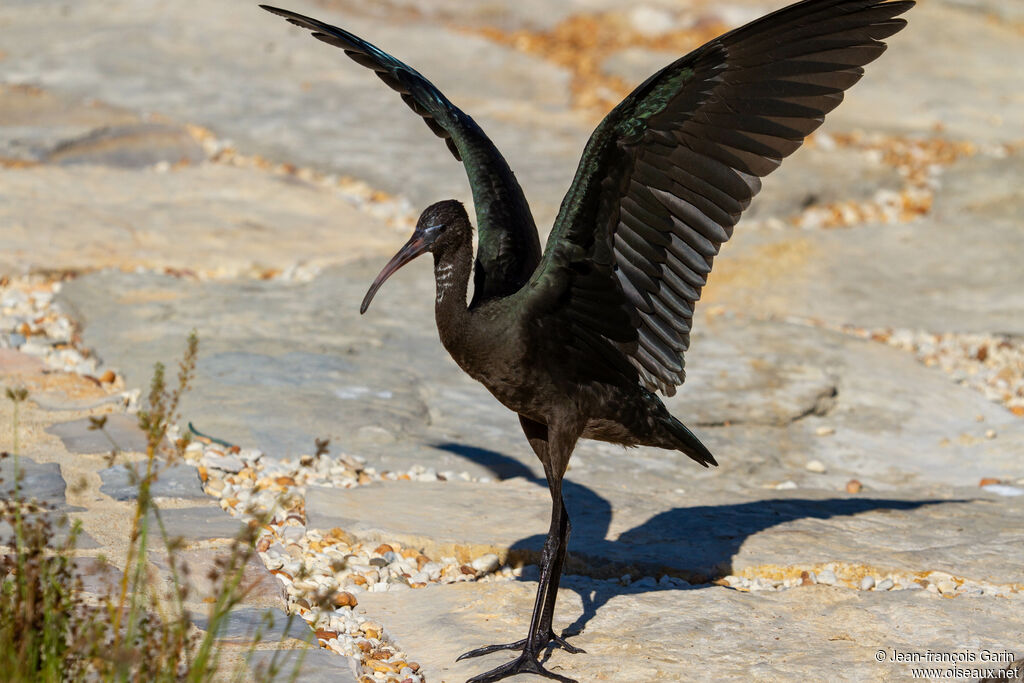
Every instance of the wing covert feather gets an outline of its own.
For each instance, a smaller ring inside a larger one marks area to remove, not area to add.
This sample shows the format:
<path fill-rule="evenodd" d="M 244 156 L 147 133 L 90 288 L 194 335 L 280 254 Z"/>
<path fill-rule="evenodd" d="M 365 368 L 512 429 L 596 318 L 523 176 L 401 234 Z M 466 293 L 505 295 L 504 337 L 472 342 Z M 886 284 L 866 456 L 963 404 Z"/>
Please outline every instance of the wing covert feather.
<path fill-rule="evenodd" d="M 603 317 L 588 303 L 586 316 L 572 315 L 574 329 L 585 331 L 592 347 L 596 338 L 628 360 L 645 386 L 671 396 L 685 378 L 684 363 L 695 304 L 711 270 L 713 260 L 768 175 L 811 134 L 863 74 L 863 67 L 885 51 L 883 40 L 903 28 L 906 22 L 896 17 L 914 6 L 911 0 L 803 0 L 721 36 L 660 70 L 639 86 L 604 119 L 591 136 L 550 235 L 542 260 L 522 293 L 531 312 L 540 318 L 570 315 L 583 296 L 577 282 L 579 272 L 587 272 L 588 288 L 604 287 L 604 301 L 613 301 Z"/>
<path fill-rule="evenodd" d="M 454 157 L 463 163 L 470 183 L 476 211 L 479 241 L 474 273 L 473 305 L 486 300 L 514 293 L 527 281 L 540 259 L 540 244 L 533 217 L 521 188 L 504 158 L 474 120 L 449 101 L 439 90 L 416 70 L 364 40 L 345 30 L 287 10 L 261 5 L 263 9 L 283 17 L 296 26 L 312 31 L 315 38 L 343 50 L 347 56 L 358 64 L 374 71 L 383 82 L 399 93 L 402 99 L 427 125 L 434 134 L 443 139 Z"/>

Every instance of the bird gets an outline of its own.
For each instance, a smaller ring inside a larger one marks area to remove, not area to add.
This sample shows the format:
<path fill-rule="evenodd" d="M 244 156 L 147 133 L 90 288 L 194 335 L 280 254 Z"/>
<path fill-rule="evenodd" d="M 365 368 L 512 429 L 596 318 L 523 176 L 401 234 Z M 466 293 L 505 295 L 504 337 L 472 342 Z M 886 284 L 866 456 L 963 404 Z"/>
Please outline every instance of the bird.
<path fill-rule="evenodd" d="M 415 69 L 347 30 L 287 10 L 261 5 L 375 72 L 440 137 L 467 174 L 475 210 L 478 247 L 473 255 L 473 226 L 463 203 L 449 199 L 429 205 L 419 217 L 412 235 L 372 282 L 359 310 L 364 314 L 383 282 L 416 257 L 431 252 L 434 261 L 436 323 L 441 343 L 459 366 L 515 414 L 545 473 L 552 504 L 549 529 L 541 552 L 538 588 L 525 639 L 482 647 L 460 655 L 459 660 L 508 649 L 519 654 L 466 683 L 488 683 L 524 672 L 571 683 L 572 679 L 544 668 L 539 657 L 553 646 L 574 654 L 583 652 L 553 630 L 552 622 L 570 528 L 561 484 L 579 438 L 681 451 L 705 468 L 718 462 L 694 433 L 668 411 L 658 394 L 670 397 L 685 380 L 684 357 L 689 347 L 694 310 L 715 258 L 767 176 L 818 127 L 886 47 L 885 40 L 902 29 L 913 0 L 802 0 L 719 36 L 652 74 L 607 114 L 590 136 L 543 250 L 527 200 L 508 163 L 479 126 Z"/>

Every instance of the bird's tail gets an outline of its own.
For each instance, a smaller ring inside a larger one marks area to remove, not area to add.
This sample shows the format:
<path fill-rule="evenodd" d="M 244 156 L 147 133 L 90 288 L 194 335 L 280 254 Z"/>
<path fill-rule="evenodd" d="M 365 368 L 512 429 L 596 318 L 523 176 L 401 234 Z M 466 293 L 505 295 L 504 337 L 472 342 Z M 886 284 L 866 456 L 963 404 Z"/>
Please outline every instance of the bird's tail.
<path fill-rule="evenodd" d="M 711 465 L 718 466 L 716 459 L 697 437 L 680 421 L 669 414 L 664 424 L 676 442 L 674 447 L 705 467 Z"/>

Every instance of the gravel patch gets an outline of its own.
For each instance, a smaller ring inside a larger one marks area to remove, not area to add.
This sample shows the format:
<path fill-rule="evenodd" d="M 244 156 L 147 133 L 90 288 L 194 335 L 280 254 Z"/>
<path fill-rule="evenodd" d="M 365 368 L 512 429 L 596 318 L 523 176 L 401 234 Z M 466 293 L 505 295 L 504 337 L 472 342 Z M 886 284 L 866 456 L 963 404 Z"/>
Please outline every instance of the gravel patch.
<path fill-rule="evenodd" d="M 779 591 L 818 584 L 853 590 L 881 592 L 890 591 L 916 591 L 923 590 L 940 594 L 946 598 L 987 596 L 1006 597 L 1021 590 L 1019 585 L 1002 585 L 965 578 L 938 571 L 907 573 L 902 572 L 880 573 L 869 567 L 839 563 L 831 563 L 824 565 L 802 569 L 797 567 L 749 569 L 741 575 L 728 575 L 715 583 L 746 592 Z"/>
<path fill-rule="evenodd" d="M 76 373 L 107 384 L 114 384 L 116 377 L 112 371 L 108 373 L 99 360 L 86 351 L 76 347 L 78 342 L 75 325 L 53 300 L 63 284 L 59 281 L 48 280 L 40 276 L 31 276 L 23 278 L 0 280 L 0 348 L 11 348 L 41 359 L 49 368 Z"/>
<path fill-rule="evenodd" d="M 332 190 L 355 207 L 395 228 L 412 229 L 419 214 L 408 199 L 395 196 L 374 188 L 364 181 L 348 176 L 322 172 L 311 168 L 300 167 L 290 163 L 279 163 L 273 162 L 258 154 L 245 154 L 238 151 L 230 140 L 219 139 L 209 129 L 189 124 L 186 129 L 203 148 L 210 162 L 238 167 L 257 168 L 279 176 L 291 178 Z M 165 164 L 162 170 L 170 170 L 171 166 Z"/>
<path fill-rule="evenodd" d="M 1010 335 L 959 333 L 952 332 L 938 333 L 900 329 L 871 329 L 853 326 L 841 326 L 840 331 L 855 336 L 883 343 L 912 353 L 926 366 L 940 368 L 958 383 L 979 391 L 990 400 L 1003 405 L 1018 417 L 1024 417 L 1024 339 Z M 994 431 L 987 438 L 996 438 Z"/>
<path fill-rule="evenodd" d="M 433 585 L 472 581 L 508 581 L 523 575 L 523 569 L 503 566 L 495 554 L 486 554 L 464 563 L 453 557 L 431 558 L 418 549 L 393 542 L 365 544 L 343 529 L 318 530 L 306 528 L 305 487 L 313 485 L 347 489 L 384 480 L 434 481 L 473 480 L 468 473 L 439 473 L 430 468 L 414 467 L 404 472 L 378 472 L 358 456 L 321 454 L 303 456 L 295 460 L 265 458 L 260 451 L 216 444 L 202 437 L 187 446 L 185 458 L 197 467 L 206 492 L 218 498 L 223 509 L 247 521 L 258 518 L 268 519 L 257 541 L 257 550 L 268 569 L 282 582 L 286 590 L 289 611 L 302 617 L 314 631 L 322 647 L 358 660 L 364 675 L 389 683 L 420 683 L 419 665 L 389 639 L 384 626 L 354 612 L 361 594 L 368 592 L 389 592 L 421 589 Z M 180 438 L 180 429 L 171 437 Z"/>
<path fill-rule="evenodd" d="M 904 185 L 898 190 L 880 190 L 868 201 L 844 201 L 811 205 L 799 214 L 790 218 L 790 223 L 805 229 L 840 228 L 871 222 L 889 224 L 909 221 L 930 212 L 936 191 L 941 184 L 940 177 L 943 170 L 960 159 L 976 155 L 981 152 L 998 157 L 1006 156 L 1008 149 L 1003 146 L 986 147 L 982 150 L 974 143 L 950 141 L 939 137 L 906 137 L 856 131 L 846 134 L 830 134 L 818 130 L 806 142 L 827 151 L 842 148 L 854 149 L 872 163 L 882 164 L 895 168 L 902 178 Z"/>

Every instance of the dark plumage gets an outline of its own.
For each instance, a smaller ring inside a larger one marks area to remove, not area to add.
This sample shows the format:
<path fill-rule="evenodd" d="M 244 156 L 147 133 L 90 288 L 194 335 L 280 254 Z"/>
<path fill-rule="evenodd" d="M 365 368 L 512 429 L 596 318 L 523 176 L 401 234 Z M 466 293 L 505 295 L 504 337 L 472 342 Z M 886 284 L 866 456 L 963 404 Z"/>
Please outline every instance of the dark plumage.
<path fill-rule="evenodd" d="M 267 7 L 375 72 L 440 136 L 465 167 L 473 193 L 480 244 L 473 266 L 472 228 L 462 204 L 449 199 L 425 209 L 410 240 L 383 270 L 363 301 L 362 312 L 385 279 L 419 253 L 433 252 L 437 295 L 435 309 L 440 339 L 458 365 L 519 416 L 525 435 L 544 467 L 553 502 L 551 526 L 542 554 L 540 584 L 527 638 L 516 643 L 482 648 L 462 655 L 467 658 L 503 649 L 522 649 L 520 657 L 470 680 L 477 683 L 530 672 L 565 681 L 571 680 L 545 670 L 536 659 L 551 642 L 571 652 L 579 651 L 552 632 L 551 623 L 570 524 L 561 497 L 561 481 L 578 438 L 679 450 L 704 466 L 716 464 L 712 455 L 682 423 L 668 413 L 655 391 L 671 396 L 685 379 L 684 364 L 694 308 L 717 254 L 767 175 L 803 143 L 886 46 L 882 41 L 906 26 L 899 16 L 915 4 L 909 0 L 803 0 L 719 37 L 653 74 L 607 115 L 591 136 L 542 254 L 528 204 L 508 165 L 479 127 L 415 70 L 346 31 L 288 11 Z M 474 274 L 473 301 L 465 305 L 470 273 Z"/>

